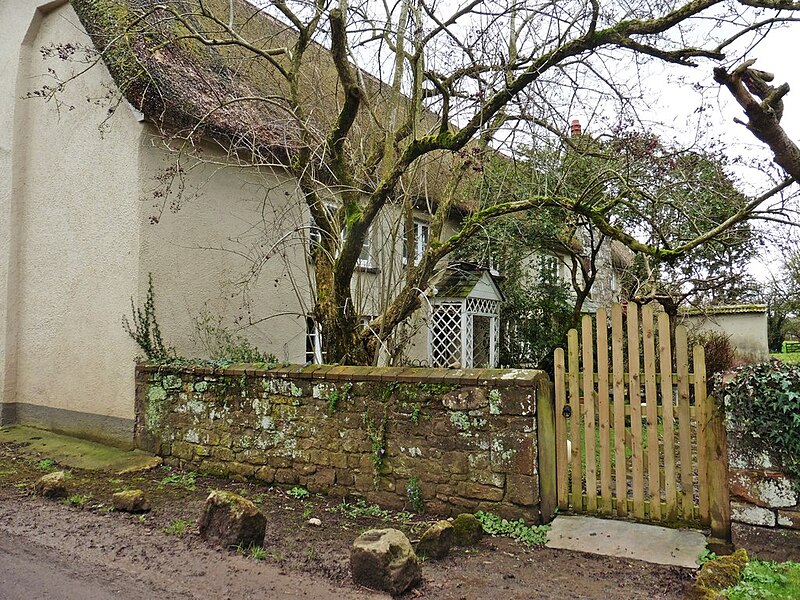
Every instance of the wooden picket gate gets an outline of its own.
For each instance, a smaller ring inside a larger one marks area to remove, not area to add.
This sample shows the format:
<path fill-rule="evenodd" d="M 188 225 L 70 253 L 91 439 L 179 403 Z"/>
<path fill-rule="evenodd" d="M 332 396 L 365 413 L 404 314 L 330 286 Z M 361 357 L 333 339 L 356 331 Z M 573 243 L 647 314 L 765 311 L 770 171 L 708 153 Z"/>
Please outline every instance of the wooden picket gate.
<path fill-rule="evenodd" d="M 655 316 L 653 305 L 623 307 L 616 303 L 611 309 L 610 337 L 606 310 L 599 309 L 594 319 L 586 314 L 582 320 L 580 342 L 577 329 L 569 330 L 566 364 L 563 348 L 555 350 L 555 455 L 557 505 L 561 512 L 588 513 L 670 524 L 709 523 L 716 538 L 729 539 L 730 524 L 727 478 L 727 450 L 723 419 L 713 399 L 707 396 L 704 347 L 695 345 L 690 358 L 685 326 L 677 325 L 672 341 L 668 315 L 662 312 Z"/>

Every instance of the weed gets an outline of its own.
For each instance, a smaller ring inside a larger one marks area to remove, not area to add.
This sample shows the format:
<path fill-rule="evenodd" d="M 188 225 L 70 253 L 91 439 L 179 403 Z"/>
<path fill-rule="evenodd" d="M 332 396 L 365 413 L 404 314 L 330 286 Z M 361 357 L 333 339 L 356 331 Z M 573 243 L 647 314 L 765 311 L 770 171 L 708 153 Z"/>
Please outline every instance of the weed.
<path fill-rule="evenodd" d="M 287 491 L 286 494 L 291 497 L 300 500 L 308 498 L 310 496 L 310 492 L 306 489 L 302 487 L 296 486 Z"/>
<path fill-rule="evenodd" d="M 424 513 L 425 509 L 425 504 L 422 495 L 418 480 L 415 476 L 409 479 L 406 491 L 411 506 L 416 513 Z"/>
<path fill-rule="evenodd" d="M 344 515 L 351 518 L 368 517 L 383 519 L 388 519 L 391 515 L 390 511 L 382 509 L 377 504 L 368 505 L 365 500 L 360 499 L 353 503 L 348 503 L 344 501 L 339 505 L 331 509 Z"/>
<path fill-rule="evenodd" d="M 170 355 L 174 355 L 174 351 L 170 348 L 165 347 L 155 313 L 154 294 L 154 287 L 152 273 L 150 273 L 145 305 L 141 308 L 136 308 L 133 298 L 131 298 L 132 324 L 126 316 L 122 316 L 122 325 L 124 330 L 139 346 L 148 360 L 158 361 L 167 359 Z"/>
<path fill-rule="evenodd" d="M 418 425 L 420 420 L 421 412 L 421 407 L 419 403 L 415 403 L 412 408 L 411 416 L 411 420 L 414 425 Z"/>
<path fill-rule="evenodd" d="M 717 554 L 705 547 L 698 557 L 696 561 L 699 566 L 703 566 L 706 562 L 717 559 Z"/>
<path fill-rule="evenodd" d="M 328 411 L 330 415 L 335 411 L 338 405 L 342 401 L 346 401 L 352 388 L 352 383 L 345 383 L 339 388 L 335 388 L 328 393 L 327 398 Z"/>
<path fill-rule="evenodd" d="M 146 523 L 146 519 L 145 515 L 140 515 L 137 519 L 140 524 L 144 524 Z M 113 510 L 113 507 L 112 508 Z"/>
<path fill-rule="evenodd" d="M 92 497 L 91 494 L 75 494 L 68 497 L 65 501 L 66 505 L 75 507 L 79 508 L 83 508 L 86 504 Z"/>
<path fill-rule="evenodd" d="M 250 559 L 262 561 L 266 559 L 268 555 L 266 550 L 261 546 L 255 544 L 245 547 L 241 544 L 239 544 L 236 549 L 238 554 L 249 557 Z"/>
<path fill-rule="evenodd" d="M 302 516 L 303 520 L 307 520 L 311 518 L 313 514 L 313 510 L 311 508 L 307 508 L 303 511 Z"/>
<path fill-rule="evenodd" d="M 479 511 L 474 514 L 481 524 L 484 531 L 491 535 L 503 535 L 511 537 L 520 541 L 528 545 L 542 545 L 547 542 L 547 533 L 551 527 L 546 525 L 538 526 L 526 526 L 523 519 L 515 521 L 510 521 L 492 513 Z"/>
<path fill-rule="evenodd" d="M 55 460 L 48 458 L 40 460 L 36 463 L 36 468 L 43 471 L 50 471 L 54 470 L 56 464 Z"/>
<path fill-rule="evenodd" d="M 164 477 L 159 484 L 160 488 L 166 485 L 173 485 L 183 487 L 189 491 L 194 491 L 197 489 L 196 485 L 197 473 L 193 471 L 183 473 L 174 473 Z"/>
<path fill-rule="evenodd" d="M 182 536 L 186 533 L 188 529 L 191 524 L 191 521 L 184 519 L 174 519 L 168 526 L 163 529 L 163 532 L 171 535 Z"/>
<path fill-rule="evenodd" d="M 193 318 L 195 330 L 193 340 L 197 345 L 201 346 L 210 357 L 212 361 L 222 364 L 243 363 L 261 363 L 272 365 L 278 363 L 274 354 L 263 352 L 251 344 L 247 338 L 223 325 L 223 317 L 210 313 L 207 309 L 203 309 L 199 315 Z"/>
<path fill-rule="evenodd" d="M 7 470 L 0 470 L 0 477 L 4 477 L 9 476 L 16 474 L 16 470 L 14 469 L 11 469 Z"/>
<path fill-rule="evenodd" d="M 373 463 L 375 478 L 379 477 L 380 471 L 386 456 L 386 438 L 387 418 L 385 412 L 381 419 L 377 422 L 370 417 L 366 411 L 362 416 L 366 432 L 371 444 L 371 459 Z"/>

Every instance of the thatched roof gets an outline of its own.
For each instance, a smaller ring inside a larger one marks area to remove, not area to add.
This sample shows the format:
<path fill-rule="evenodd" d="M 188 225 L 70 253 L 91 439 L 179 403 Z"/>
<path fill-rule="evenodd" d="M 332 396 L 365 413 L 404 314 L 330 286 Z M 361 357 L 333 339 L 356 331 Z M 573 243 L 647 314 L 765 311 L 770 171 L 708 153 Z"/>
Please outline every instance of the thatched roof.
<path fill-rule="evenodd" d="M 286 164 L 292 149 L 300 144 L 300 128 L 285 98 L 289 97 L 288 82 L 276 68 L 250 51 L 236 45 L 209 46 L 192 39 L 180 39 L 182 24 L 163 11 L 153 10 L 160 5 L 169 5 L 187 14 L 197 12 L 194 0 L 72 0 L 73 6 L 125 98 L 163 131 L 181 137 L 189 134 L 211 138 L 240 153 L 250 153 Z M 313 42 L 309 47 L 298 81 L 300 101 L 311 117 L 303 125 L 319 133 L 321 140 L 337 116 L 343 96 L 333 60 L 328 50 Z M 243 0 L 234 0 L 234 28 L 246 39 L 262 49 L 291 48 L 297 37 L 297 31 Z M 444 152 L 434 152 L 422 158 L 404 181 L 405 189 L 422 198 L 435 199 L 440 196 L 450 173 L 457 164 L 471 159 Z M 367 101 L 379 117 L 388 113 L 390 89 L 368 74 L 362 72 Z M 383 131 L 362 110 L 350 134 L 356 144 L 369 148 L 383 139 Z M 219 26 L 202 17 L 190 16 L 198 29 L 212 35 L 219 32 Z M 229 0 L 203 0 L 203 6 L 226 16 L 230 8 Z M 434 114 L 425 114 L 418 125 L 423 134 L 437 122 Z M 366 192 L 375 184 L 375 175 L 365 171 L 361 182 Z M 406 100 L 401 104 L 399 119 L 401 123 L 409 105 Z M 274 57 L 281 65 L 288 65 L 288 56 Z"/>

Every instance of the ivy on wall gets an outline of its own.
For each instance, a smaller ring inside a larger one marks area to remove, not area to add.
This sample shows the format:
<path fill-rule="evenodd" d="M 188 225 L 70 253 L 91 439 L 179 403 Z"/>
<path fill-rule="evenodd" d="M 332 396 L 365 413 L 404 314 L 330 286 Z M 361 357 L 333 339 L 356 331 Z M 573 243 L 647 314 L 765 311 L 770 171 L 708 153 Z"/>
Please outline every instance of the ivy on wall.
<path fill-rule="evenodd" d="M 797 482 L 800 482 L 800 366 L 773 361 L 747 366 L 739 370 L 733 379 L 725 383 L 721 390 L 732 435 L 744 448 L 766 454 Z"/>

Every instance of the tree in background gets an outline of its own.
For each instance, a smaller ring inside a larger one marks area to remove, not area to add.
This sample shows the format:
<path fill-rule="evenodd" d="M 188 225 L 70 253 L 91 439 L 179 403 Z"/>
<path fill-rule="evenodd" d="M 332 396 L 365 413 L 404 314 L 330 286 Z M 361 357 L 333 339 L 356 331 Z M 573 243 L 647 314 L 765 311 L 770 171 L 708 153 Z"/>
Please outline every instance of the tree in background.
<path fill-rule="evenodd" d="M 768 330 L 768 343 L 770 351 L 777 352 L 781 351 L 782 342 L 789 337 L 800 340 L 800 252 L 789 249 L 778 274 L 772 278 L 761 297 L 767 306 Z"/>

